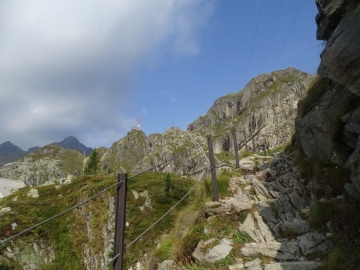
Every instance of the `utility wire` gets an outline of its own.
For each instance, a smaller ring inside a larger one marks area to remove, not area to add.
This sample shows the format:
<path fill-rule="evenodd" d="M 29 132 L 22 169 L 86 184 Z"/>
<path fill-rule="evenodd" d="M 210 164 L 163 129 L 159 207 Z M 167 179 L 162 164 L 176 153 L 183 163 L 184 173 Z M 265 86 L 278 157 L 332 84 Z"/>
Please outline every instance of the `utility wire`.
<path fill-rule="evenodd" d="M 117 182 L 98 193 L 96 194 L 84 201 L 71 207 L 64 211 L 44 220 L 18 233 L 0 241 L 0 245 L 4 244 L 40 226 L 54 219 L 64 215 L 77 208 L 78 208 L 83 205 L 94 199 L 114 187 L 117 186 L 123 182 Z M 128 178 L 127 180 L 130 180 L 145 173 L 150 171 L 157 167 L 161 166 L 179 157 L 192 150 L 192 148 L 187 149 L 189 150 L 183 151 L 183 152 L 164 162 L 156 165 L 133 176 Z M 155 223 L 157 223 L 164 217 L 186 197 L 193 189 L 197 184 L 186 194 L 186 195 L 165 214 L 160 220 Z M 150 227 L 148 230 L 151 229 Z"/>
<path fill-rule="evenodd" d="M 201 181 L 202 180 L 200 180 L 174 205 L 164 214 L 156 221 L 150 226 L 142 233 L 126 246 L 123 252 L 135 243 L 144 235 L 156 225 L 164 218 L 179 204 L 198 186 Z M 120 253 L 118 253 L 105 265 L 101 268 L 101 270 L 105 270 L 109 265 L 119 257 Z"/>
<path fill-rule="evenodd" d="M 263 71 L 263 69 L 266 58 L 267 58 L 270 46 L 270 45 L 272 42 L 273 37 L 275 32 L 281 12 L 284 2 L 284 0 L 282 0 L 281 5 L 281 6 L 277 15 L 276 21 L 272 31 L 271 37 L 267 47 L 266 53 L 261 66 L 261 74 Z"/>
<path fill-rule="evenodd" d="M 85 204 L 114 187 L 118 185 L 119 184 L 118 182 L 108 187 L 102 191 L 96 194 L 79 204 L 77 204 L 70 208 L 62 212 L 55 215 L 40 222 L 22 231 L 3 240 L 0 240 L 0 245 L 1 245 L 28 232 L 50 221 L 67 213 Z M 183 152 L 164 162 L 154 166 L 153 167 L 146 170 L 127 179 L 129 180 L 152 170 L 157 167 L 165 164 L 192 150 L 192 148 L 189 148 L 189 149 Z"/>
<path fill-rule="evenodd" d="M 279 60 L 281 57 L 283 53 L 289 37 L 291 32 L 292 32 L 293 27 L 297 17 L 300 10 L 301 5 L 302 7 L 303 0 L 301 0 L 301 1 L 297 9 L 295 16 L 294 15 L 293 20 L 289 30 L 287 34 L 286 38 L 284 42 L 278 58 L 274 67 L 274 71 L 276 69 L 278 64 Z"/>
<path fill-rule="evenodd" d="M 135 175 L 128 178 L 128 180 L 132 179 L 147 172 L 151 171 L 156 168 L 158 167 L 166 164 L 189 152 L 193 150 L 194 149 L 190 148 L 176 155 L 170 159 L 163 162 L 145 170 Z"/>
<path fill-rule="evenodd" d="M 100 192 L 94 195 L 81 203 L 77 204 L 70 208 L 49 218 L 42 221 L 18 233 L 5 239 L 0 241 L 0 245 L 5 243 L 19 236 L 23 235 L 23 234 L 32 230 L 38 227 L 43 224 L 48 222 L 69 212 L 85 204 L 94 199 L 105 192 L 123 182 L 118 183 L 117 181 L 117 183 L 112 185 Z"/>
<path fill-rule="evenodd" d="M 190 136 L 190 134 L 185 131 L 185 132 L 190 139 L 194 142 L 194 144 L 198 146 L 200 150 L 203 154 L 208 164 L 210 165 L 210 162 L 206 155 L 204 150 L 200 144 L 194 139 Z"/>
<path fill-rule="evenodd" d="M 129 244 L 127 245 L 125 249 L 127 249 L 135 243 L 145 234 L 157 224 L 164 218 L 179 204 L 188 196 L 201 181 L 198 181 L 181 199 L 174 205 L 164 214 L 155 222 L 147 229 L 136 238 Z"/>
<path fill-rule="evenodd" d="M 252 57 L 253 52 L 256 38 L 258 30 L 259 23 L 262 11 L 263 4 L 264 0 L 261 1 L 261 6 L 257 21 L 255 33 L 252 44 L 251 51 L 247 67 L 245 77 L 245 82 L 246 84 L 249 68 Z"/>

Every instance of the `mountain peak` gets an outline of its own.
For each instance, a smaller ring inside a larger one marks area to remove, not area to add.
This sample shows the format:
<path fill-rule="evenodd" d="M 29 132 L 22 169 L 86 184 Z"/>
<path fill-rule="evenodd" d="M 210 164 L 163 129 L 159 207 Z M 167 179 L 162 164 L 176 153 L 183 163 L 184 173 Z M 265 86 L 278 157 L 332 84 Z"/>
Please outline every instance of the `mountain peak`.
<path fill-rule="evenodd" d="M 67 137 L 63 140 L 60 142 L 56 142 L 52 143 L 52 145 L 56 145 L 63 148 L 68 149 L 72 149 L 77 150 L 81 152 L 85 152 L 87 156 L 88 155 L 92 153 L 91 152 L 94 150 L 91 148 L 87 147 L 83 144 L 74 136 L 70 136 L 68 137 Z"/>
<path fill-rule="evenodd" d="M 3 142 L 5 143 L 0 144 L 0 153 L 15 153 L 22 154 L 24 151 L 19 147 L 15 145 L 9 141 Z"/>
<path fill-rule="evenodd" d="M 0 145 L 0 166 L 1 166 L 7 163 L 15 161 L 25 155 L 26 152 L 24 151 L 19 147 L 15 145 L 9 141 L 7 141 L 1 144 Z"/>

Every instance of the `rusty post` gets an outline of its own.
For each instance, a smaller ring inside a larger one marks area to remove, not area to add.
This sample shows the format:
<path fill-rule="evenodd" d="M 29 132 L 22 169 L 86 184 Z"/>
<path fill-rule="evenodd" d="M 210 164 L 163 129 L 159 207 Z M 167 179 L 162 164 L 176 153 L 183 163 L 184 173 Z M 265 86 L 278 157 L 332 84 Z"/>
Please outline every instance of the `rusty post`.
<path fill-rule="evenodd" d="M 209 135 L 207 137 L 208 142 L 209 154 L 210 165 L 212 181 L 213 193 L 213 201 L 219 201 L 218 189 L 217 184 L 216 172 L 215 165 L 213 149 L 212 137 L 213 136 Z"/>
<path fill-rule="evenodd" d="M 238 146 L 236 134 L 236 130 L 234 128 L 233 133 L 234 147 L 235 157 L 236 165 L 236 169 L 240 168 L 239 167 L 239 163 Z"/>
<path fill-rule="evenodd" d="M 245 130 L 243 134 L 244 135 L 244 139 L 245 149 L 247 153 L 249 151 L 247 143 L 247 136 Z"/>
<path fill-rule="evenodd" d="M 126 202 L 127 178 L 127 173 L 124 174 L 118 174 L 118 183 L 116 201 L 116 207 L 115 230 L 114 253 L 114 255 L 118 257 L 113 261 L 113 270 L 123 270 L 123 266 L 124 244 L 125 218 Z"/>

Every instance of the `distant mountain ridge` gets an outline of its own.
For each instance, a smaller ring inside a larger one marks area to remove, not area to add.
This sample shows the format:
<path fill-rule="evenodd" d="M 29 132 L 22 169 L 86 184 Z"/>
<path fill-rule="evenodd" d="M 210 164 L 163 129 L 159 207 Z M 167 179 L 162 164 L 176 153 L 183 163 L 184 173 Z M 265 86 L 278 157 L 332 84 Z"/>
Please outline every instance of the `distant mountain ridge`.
<path fill-rule="evenodd" d="M 0 166 L 1 166 L 7 163 L 17 160 L 26 154 L 27 152 L 23 150 L 19 147 L 15 145 L 9 141 L 3 142 L 5 143 L 0 144 Z"/>
<path fill-rule="evenodd" d="M 72 136 L 69 136 L 60 142 L 55 142 L 50 144 L 52 145 L 56 145 L 62 148 L 66 149 L 70 149 L 77 150 L 81 152 L 85 152 L 86 155 L 90 155 L 93 150 L 92 148 L 87 147 L 79 141 L 76 137 Z"/>
<path fill-rule="evenodd" d="M 203 151 L 196 148 L 190 153 L 176 160 L 171 159 L 189 147 L 193 148 L 194 140 L 198 143 L 203 142 L 208 134 L 214 135 L 213 143 L 214 153 L 218 155 L 217 159 L 223 165 L 231 165 L 228 158 L 234 151 L 233 142 L 233 131 L 235 130 L 238 143 L 247 140 L 247 148 L 255 152 L 276 149 L 290 142 L 294 129 L 294 122 L 297 111 L 297 103 L 306 95 L 308 86 L 313 79 L 311 75 L 294 68 L 287 69 L 275 71 L 269 74 L 262 74 L 253 79 L 240 91 L 236 93 L 230 93 L 217 99 L 207 113 L 191 123 L 186 131 L 175 128 L 170 129 L 162 134 L 152 134 L 148 136 L 143 132 L 138 130 L 132 130 L 128 135 L 116 142 L 108 149 L 104 149 L 100 162 L 100 167 L 104 174 L 115 174 L 120 172 L 137 173 L 170 160 L 166 166 L 158 166 L 153 170 L 166 173 L 175 172 L 181 176 L 191 175 L 195 178 L 201 177 L 205 160 Z M 92 150 L 79 142 L 73 135 L 60 142 L 50 144 L 47 146 L 56 146 L 66 149 L 74 149 L 81 153 L 91 154 Z M 42 155 L 37 155 L 43 159 L 52 158 L 44 150 Z"/>
<path fill-rule="evenodd" d="M 9 141 L 0 144 L 0 167 L 10 162 L 14 162 L 28 154 L 33 152 L 43 147 L 36 146 L 29 148 L 28 151 L 24 151 L 19 147 Z M 65 149 L 71 149 L 76 150 L 89 156 L 93 150 L 92 148 L 88 147 L 81 143 L 77 138 L 73 136 L 69 136 L 60 142 L 54 142 L 49 145 L 55 145 Z"/>
<path fill-rule="evenodd" d="M 9 141 L 3 142 L 5 143 L 0 144 L 0 154 L 22 154 L 26 151 L 23 150 L 19 147 L 15 145 Z"/>

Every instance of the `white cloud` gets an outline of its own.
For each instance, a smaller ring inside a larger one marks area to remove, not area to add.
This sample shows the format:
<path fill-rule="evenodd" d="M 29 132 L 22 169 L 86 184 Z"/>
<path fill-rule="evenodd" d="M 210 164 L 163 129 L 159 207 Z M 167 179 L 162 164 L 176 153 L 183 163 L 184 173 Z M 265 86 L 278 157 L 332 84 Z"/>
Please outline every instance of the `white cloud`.
<path fill-rule="evenodd" d="M 38 0 L 2 0 L 0 4 L 0 103 L 2 110 L 0 120 L 3 125 L 3 129 L 0 135 L 0 143 L 9 140 L 22 147 L 31 147 L 36 142 L 41 145 L 70 135 L 83 136 L 84 142 L 96 146 L 97 142 L 107 146 L 124 135 L 133 119 L 125 114 L 127 106 L 131 106 L 134 89 L 134 73 L 138 65 L 151 61 L 165 52 L 178 55 L 185 54 L 196 55 L 199 50 L 198 35 L 212 11 L 211 1 L 201 0 L 124 0 L 120 1 L 108 0 L 64 0 L 60 1 Z"/>

